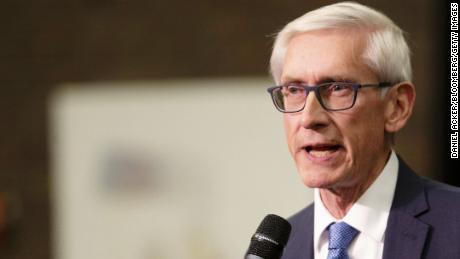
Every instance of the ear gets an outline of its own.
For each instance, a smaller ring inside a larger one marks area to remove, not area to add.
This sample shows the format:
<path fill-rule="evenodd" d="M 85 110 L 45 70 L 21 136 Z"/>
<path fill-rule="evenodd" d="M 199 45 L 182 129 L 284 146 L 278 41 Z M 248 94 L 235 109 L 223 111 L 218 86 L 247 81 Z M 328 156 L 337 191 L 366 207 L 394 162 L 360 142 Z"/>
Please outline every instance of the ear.
<path fill-rule="evenodd" d="M 385 97 L 385 105 L 384 109 L 385 113 L 385 131 L 389 133 L 394 133 L 398 131 L 403 128 L 406 124 L 412 113 L 413 108 L 415 101 L 416 93 L 414 85 L 409 82 L 403 82 L 398 84 L 391 87 L 388 91 Z"/>

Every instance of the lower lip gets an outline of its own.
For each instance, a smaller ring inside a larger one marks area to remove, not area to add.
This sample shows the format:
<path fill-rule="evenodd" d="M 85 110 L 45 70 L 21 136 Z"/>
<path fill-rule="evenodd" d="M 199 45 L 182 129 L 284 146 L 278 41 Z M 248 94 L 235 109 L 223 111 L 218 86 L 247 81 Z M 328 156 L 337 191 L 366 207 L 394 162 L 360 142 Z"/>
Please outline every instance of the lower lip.
<path fill-rule="evenodd" d="M 311 154 L 304 149 L 303 151 L 306 153 L 306 157 L 311 161 L 315 163 L 329 163 L 336 160 L 341 153 L 342 153 L 343 149 L 342 147 L 339 148 L 335 150 L 336 151 L 331 152 L 324 156 L 318 157 Z"/>

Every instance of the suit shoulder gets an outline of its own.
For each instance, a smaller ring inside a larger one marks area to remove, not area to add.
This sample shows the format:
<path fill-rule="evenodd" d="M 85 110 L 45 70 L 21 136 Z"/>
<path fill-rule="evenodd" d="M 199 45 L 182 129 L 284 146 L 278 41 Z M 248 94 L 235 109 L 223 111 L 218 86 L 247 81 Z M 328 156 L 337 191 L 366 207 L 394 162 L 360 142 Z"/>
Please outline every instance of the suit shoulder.
<path fill-rule="evenodd" d="M 450 200 L 458 202 L 460 202 L 460 188 L 458 187 L 453 186 L 427 178 L 422 178 L 428 197 L 435 198 L 440 198 L 444 200 L 444 202 L 448 202 Z"/>
<path fill-rule="evenodd" d="M 411 198 L 418 197 L 419 191 L 423 190 L 423 192 L 428 203 L 431 208 L 449 208 L 460 211 L 460 188 L 443 183 L 421 176 L 416 173 L 400 158 L 400 166 L 399 170 L 397 188 L 395 195 Z"/>
<path fill-rule="evenodd" d="M 444 218 L 451 216 L 454 217 L 456 222 L 460 223 L 460 188 L 426 178 L 422 178 L 423 183 L 424 181 L 426 198 L 427 199 L 432 212 L 437 212 Z"/>

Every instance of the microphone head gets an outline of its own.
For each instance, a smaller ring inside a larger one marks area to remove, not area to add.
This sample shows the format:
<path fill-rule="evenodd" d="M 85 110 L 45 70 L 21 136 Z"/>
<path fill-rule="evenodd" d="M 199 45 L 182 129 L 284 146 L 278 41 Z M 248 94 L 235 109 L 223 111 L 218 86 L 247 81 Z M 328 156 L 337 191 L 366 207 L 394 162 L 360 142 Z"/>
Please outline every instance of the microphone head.
<path fill-rule="evenodd" d="M 290 223 L 283 218 L 273 214 L 268 214 L 263 220 L 260 224 L 256 231 L 256 233 L 252 236 L 250 245 L 246 254 L 249 255 L 254 255 L 264 259 L 279 259 L 281 256 L 285 245 L 286 245 L 290 235 L 291 227 Z"/>

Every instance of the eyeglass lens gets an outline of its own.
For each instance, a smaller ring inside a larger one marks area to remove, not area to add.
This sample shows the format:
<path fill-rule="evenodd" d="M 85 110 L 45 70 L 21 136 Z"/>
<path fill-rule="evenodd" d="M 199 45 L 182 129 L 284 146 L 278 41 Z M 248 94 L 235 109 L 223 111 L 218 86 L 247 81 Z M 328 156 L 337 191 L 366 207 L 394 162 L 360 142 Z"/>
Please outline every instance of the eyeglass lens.
<path fill-rule="evenodd" d="M 354 85 L 351 83 L 336 82 L 334 83 L 323 84 L 316 87 L 312 87 L 309 89 L 300 85 L 289 85 L 276 88 L 273 92 L 274 101 L 278 108 L 286 112 L 294 112 L 302 110 L 304 107 L 308 93 L 314 91 L 318 91 L 315 94 L 324 108 L 330 110 L 338 110 L 352 108 L 355 96 L 355 92 Z"/>

